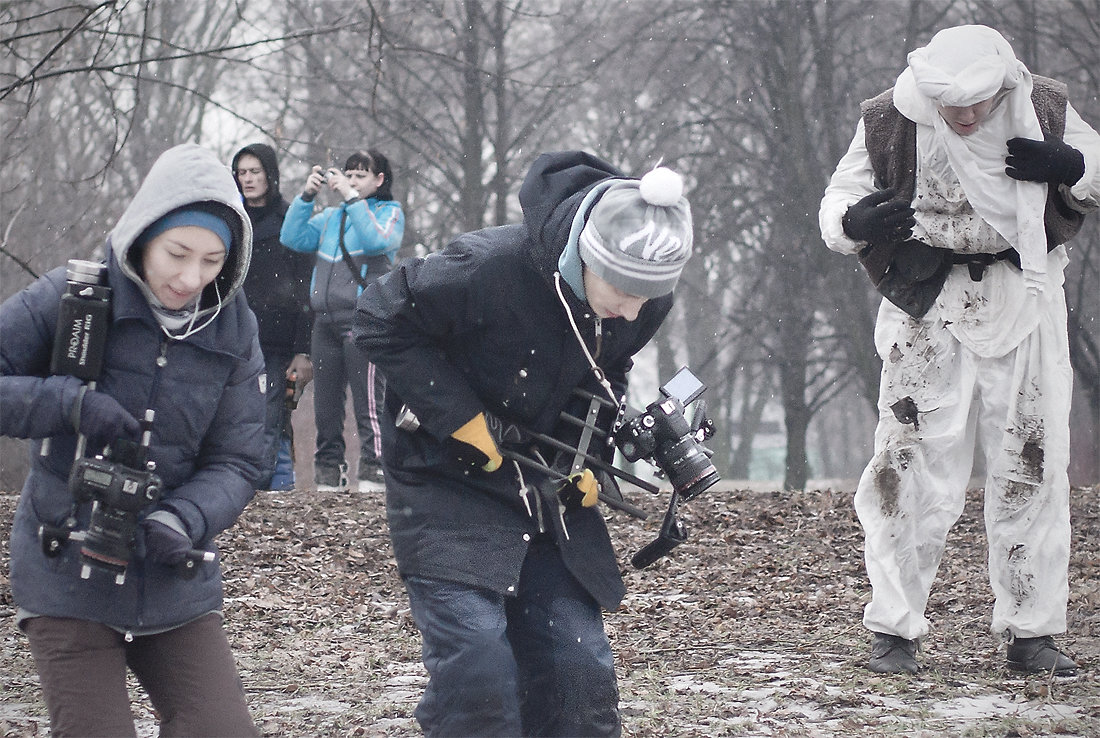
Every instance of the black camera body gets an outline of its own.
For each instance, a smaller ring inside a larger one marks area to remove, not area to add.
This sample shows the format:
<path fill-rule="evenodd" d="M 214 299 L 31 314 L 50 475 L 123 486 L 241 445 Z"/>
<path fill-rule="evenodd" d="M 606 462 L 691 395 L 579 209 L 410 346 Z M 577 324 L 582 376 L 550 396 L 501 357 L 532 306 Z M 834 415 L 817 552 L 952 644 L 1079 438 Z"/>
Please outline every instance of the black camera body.
<path fill-rule="evenodd" d="M 76 504 L 92 502 L 91 518 L 81 544 L 82 578 L 89 578 L 91 566 L 116 574 L 116 583 L 121 584 L 125 581 L 125 572 L 132 551 L 139 517 L 142 511 L 159 500 L 163 491 L 162 481 L 154 471 L 155 465 L 150 461 L 144 461 L 144 448 L 129 441 L 117 441 L 111 446 L 113 455 L 130 458 L 119 460 L 100 456 L 78 459 L 74 464 L 69 477 L 69 488 Z"/>
<path fill-rule="evenodd" d="M 664 473 L 677 494 L 684 501 L 692 499 L 719 481 L 720 477 L 702 442 L 713 433 L 713 428 L 701 413 L 699 426 L 695 427 L 685 417 L 685 407 L 699 397 L 707 387 L 685 367 L 660 389 L 663 398 L 648 405 L 644 412 L 625 415 L 614 431 L 614 441 L 624 458 L 631 462 L 649 458 Z"/>

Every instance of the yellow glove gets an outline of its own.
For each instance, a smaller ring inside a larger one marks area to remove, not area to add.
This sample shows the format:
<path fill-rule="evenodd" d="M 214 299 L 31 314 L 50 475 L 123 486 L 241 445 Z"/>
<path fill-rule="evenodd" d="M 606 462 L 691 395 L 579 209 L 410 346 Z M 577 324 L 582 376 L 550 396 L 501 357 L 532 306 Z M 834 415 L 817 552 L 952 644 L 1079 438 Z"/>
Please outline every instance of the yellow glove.
<path fill-rule="evenodd" d="M 493 472 L 500 468 L 503 462 L 503 457 L 493 437 L 490 433 L 484 413 L 479 413 L 451 434 L 452 438 L 477 452 L 480 456 L 474 458 L 460 452 L 460 459 L 476 466 L 480 466 L 485 472 Z"/>
<path fill-rule="evenodd" d="M 582 471 L 571 474 L 558 490 L 559 498 L 566 507 L 577 505 L 584 507 L 591 507 L 596 505 L 598 501 L 599 486 L 593 471 L 585 467 Z"/>

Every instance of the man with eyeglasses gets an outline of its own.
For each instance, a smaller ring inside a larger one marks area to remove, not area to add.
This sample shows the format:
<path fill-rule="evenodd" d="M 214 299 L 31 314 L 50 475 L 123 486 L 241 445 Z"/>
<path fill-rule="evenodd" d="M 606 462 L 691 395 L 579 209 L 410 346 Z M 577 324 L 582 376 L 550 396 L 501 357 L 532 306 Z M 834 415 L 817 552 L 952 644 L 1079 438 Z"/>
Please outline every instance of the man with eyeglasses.
<path fill-rule="evenodd" d="M 244 291 L 258 322 L 261 349 L 265 358 L 267 382 L 267 410 L 265 422 L 265 477 L 259 481 L 259 489 L 287 492 L 295 487 L 292 434 L 286 400 L 287 382 L 294 381 L 299 390 L 312 379 L 313 370 L 309 355 L 312 323 L 309 307 L 309 282 L 314 260 L 310 256 L 285 249 L 278 238 L 289 203 L 280 195 L 278 162 L 274 148 L 262 143 L 254 143 L 242 148 L 233 158 L 232 170 L 253 228 L 252 260 L 244 283 Z"/>
<path fill-rule="evenodd" d="M 977 24 L 939 30 L 927 45 L 912 51 L 894 86 L 862 104 L 855 135 L 824 193 L 818 218 L 828 248 L 857 256 L 882 297 L 873 338 L 882 363 L 874 453 L 860 480 L 853 502 L 865 532 L 864 558 L 873 593 L 862 622 L 873 635 L 868 669 L 878 673 L 917 673 L 920 642 L 933 628 L 926 609 L 949 533 L 963 511 L 978 448 L 985 458 L 984 508 L 990 585 L 994 596 L 990 628 L 1005 639 L 1007 666 L 1017 672 L 1073 675 L 1078 665 L 1055 644 L 1054 636 L 1066 632 L 1070 551 L 1069 423 L 1072 382 L 1063 273 L 1069 261 L 1064 243 L 1079 231 L 1086 214 L 1100 207 L 1100 136 L 1069 103 L 1067 84 L 1031 73 L 999 31 Z"/>

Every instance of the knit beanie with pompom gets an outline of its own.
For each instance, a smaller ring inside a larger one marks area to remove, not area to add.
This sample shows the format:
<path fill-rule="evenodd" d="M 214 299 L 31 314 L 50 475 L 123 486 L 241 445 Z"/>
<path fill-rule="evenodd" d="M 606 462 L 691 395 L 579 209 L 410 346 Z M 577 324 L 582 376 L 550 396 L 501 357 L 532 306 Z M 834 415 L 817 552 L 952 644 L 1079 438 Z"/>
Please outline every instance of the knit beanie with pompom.
<path fill-rule="evenodd" d="M 630 295 L 648 298 L 659 297 L 672 292 L 691 253 L 693 240 L 690 206 L 683 194 L 683 178 L 666 167 L 657 167 L 638 180 L 621 180 L 610 186 L 593 207 L 579 238 L 579 253 L 586 267 L 603 280 Z"/>

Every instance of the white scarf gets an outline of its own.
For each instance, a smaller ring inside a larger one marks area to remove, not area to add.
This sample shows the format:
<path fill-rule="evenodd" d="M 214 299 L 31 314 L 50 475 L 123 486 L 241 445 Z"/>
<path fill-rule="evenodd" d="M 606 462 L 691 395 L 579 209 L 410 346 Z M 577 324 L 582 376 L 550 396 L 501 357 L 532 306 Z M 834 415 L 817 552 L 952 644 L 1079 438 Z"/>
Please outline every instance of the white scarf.
<path fill-rule="evenodd" d="M 1046 270 L 1047 248 L 1044 220 L 1047 184 L 1013 180 L 1004 173 L 1008 139 L 1018 136 L 1043 141 L 1043 135 L 1031 100 L 1032 76 L 1000 33 L 985 26 L 968 25 L 938 31 L 929 44 L 908 54 L 908 67 L 899 75 L 894 91 L 894 106 L 911 121 L 934 128 L 933 145 L 946 151 L 949 162 L 976 213 L 997 230 L 1020 253 L 1025 279 L 1031 285 L 1041 285 Z M 967 137 L 956 134 L 937 111 L 937 106 L 966 107 L 992 98 L 1002 91 L 1006 94 L 976 131 Z"/>

